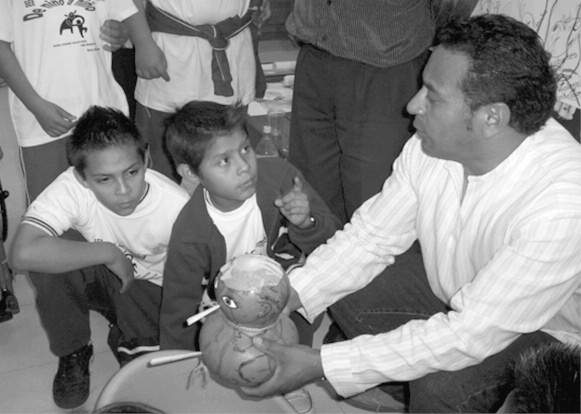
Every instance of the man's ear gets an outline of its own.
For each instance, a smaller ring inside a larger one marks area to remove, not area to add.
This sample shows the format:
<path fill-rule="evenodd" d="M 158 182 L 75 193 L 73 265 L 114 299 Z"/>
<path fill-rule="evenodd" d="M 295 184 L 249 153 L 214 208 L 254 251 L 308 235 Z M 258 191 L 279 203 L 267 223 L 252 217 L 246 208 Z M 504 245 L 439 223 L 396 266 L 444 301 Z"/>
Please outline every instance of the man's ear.
<path fill-rule="evenodd" d="M 488 137 L 495 136 L 509 125 L 511 113 L 509 106 L 502 102 L 498 102 L 484 105 L 477 110 L 478 114 L 477 116 L 483 136 Z"/>
<path fill-rule="evenodd" d="M 86 181 L 78 171 L 76 168 L 73 168 L 73 173 L 75 178 L 77 179 L 80 184 L 87 188 L 88 188 L 88 185 Z"/>

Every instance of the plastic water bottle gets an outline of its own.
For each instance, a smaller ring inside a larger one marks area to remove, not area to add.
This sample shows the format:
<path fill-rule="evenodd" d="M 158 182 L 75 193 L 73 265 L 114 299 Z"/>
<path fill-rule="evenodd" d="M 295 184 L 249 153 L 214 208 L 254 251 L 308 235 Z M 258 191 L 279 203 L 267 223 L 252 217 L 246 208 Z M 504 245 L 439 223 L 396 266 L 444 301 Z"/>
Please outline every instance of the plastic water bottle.
<path fill-rule="evenodd" d="M 255 149 L 256 156 L 259 158 L 274 157 L 279 157 L 278 149 L 273 139 L 272 134 L 272 130 L 270 125 L 264 125 L 263 128 L 262 135 Z"/>

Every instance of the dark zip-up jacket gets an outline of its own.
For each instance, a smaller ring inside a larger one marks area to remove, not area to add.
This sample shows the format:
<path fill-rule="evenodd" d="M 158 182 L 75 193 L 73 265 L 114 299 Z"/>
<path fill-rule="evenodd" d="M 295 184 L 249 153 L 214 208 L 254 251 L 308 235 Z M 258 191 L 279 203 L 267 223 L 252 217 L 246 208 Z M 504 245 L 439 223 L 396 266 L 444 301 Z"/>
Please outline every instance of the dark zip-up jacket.
<path fill-rule="evenodd" d="M 160 319 L 160 349 L 195 349 L 199 325 L 185 326 L 186 319 L 197 312 L 203 293 L 202 281 L 206 280 L 212 281 L 226 261 L 226 242 L 209 215 L 204 201 L 203 188 L 199 186 L 181 212 L 173 226 L 164 273 L 163 296 Z M 289 163 L 281 159 L 265 159 L 258 159 L 257 202 L 261 212 L 267 238 L 267 255 L 280 262 L 277 252 L 282 251 L 294 255 L 294 260 L 281 262 L 284 268 L 294 261 L 298 260 L 301 254 L 307 255 L 330 238 L 340 226 L 340 222 L 317 193 L 304 179 L 301 173 Z M 303 190 L 307 193 L 310 205 L 311 215 L 315 220 L 315 225 L 306 229 L 301 229 L 287 222 L 274 203 L 275 199 L 291 190 L 295 176 L 300 177 L 304 184 Z M 288 237 L 279 238 L 280 230 L 283 225 L 288 225 Z"/>

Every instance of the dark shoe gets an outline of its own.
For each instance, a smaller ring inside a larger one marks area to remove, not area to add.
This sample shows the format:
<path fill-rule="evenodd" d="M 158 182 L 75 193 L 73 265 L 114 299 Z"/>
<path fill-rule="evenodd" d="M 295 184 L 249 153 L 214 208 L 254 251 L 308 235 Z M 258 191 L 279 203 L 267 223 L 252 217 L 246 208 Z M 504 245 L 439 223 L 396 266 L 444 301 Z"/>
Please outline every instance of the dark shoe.
<path fill-rule="evenodd" d="M 7 311 L 13 314 L 16 314 L 20 312 L 18 301 L 16 297 L 12 292 L 8 290 L 4 290 L 3 293 L 3 300 L 5 300 L 6 306 Z"/>
<path fill-rule="evenodd" d="M 12 319 L 13 315 L 13 314 L 10 310 L 8 300 L 7 301 L 9 291 L 7 290 L 2 289 L 2 290 L 0 294 L 0 322 L 3 322 Z"/>
<path fill-rule="evenodd" d="M 74 352 L 65 356 L 59 358 L 59 367 L 53 383 L 53 397 L 56 404 L 59 408 L 69 409 L 81 406 L 88 399 L 90 388 L 90 378 L 89 365 L 93 352 L 93 346 L 89 344 L 80 348 Z"/>

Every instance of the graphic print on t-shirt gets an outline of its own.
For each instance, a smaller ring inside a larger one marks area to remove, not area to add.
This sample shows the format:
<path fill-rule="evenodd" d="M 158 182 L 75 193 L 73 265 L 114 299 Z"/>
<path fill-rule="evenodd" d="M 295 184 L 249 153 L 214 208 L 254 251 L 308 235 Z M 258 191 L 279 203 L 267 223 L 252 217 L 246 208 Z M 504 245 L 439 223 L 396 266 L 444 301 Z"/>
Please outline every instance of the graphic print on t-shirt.
<path fill-rule="evenodd" d="M 63 31 L 68 30 L 72 33 L 74 33 L 75 26 L 77 29 L 79 34 L 84 38 L 84 34 L 88 29 L 84 26 L 85 22 L 85 17 L 78 15 L 76 11 L 73 11 L 68 14 L 65 19 L 62 23 L 60 27 L 60 34 L 62 35 Z"/>
<path fill-rule="evenodd" d="M 25 0 L 26 14 L 22 16 L 25 23 L 46 19 L 45 25 L 45 29 L 48 33 L 52 32 L 59 35 L 58 37 L 48 35 L 48 39 L 53 39 L 52 47 L 69 47 L 73 46 L 82 47 L 85 51 L 90 52 L 98 51 L 100 48 L 96 42 L 95 36 L 99 34 L 95 27 L 95 23 L 100 20 L 91 15 L 96 13 L 96 4 L 105 0 L 45 0 L 41 1 L 29 0 Z"/>

